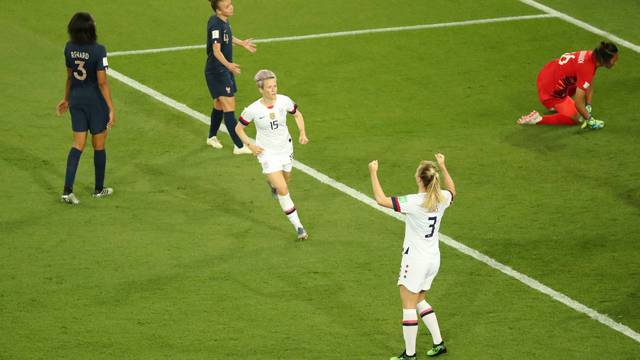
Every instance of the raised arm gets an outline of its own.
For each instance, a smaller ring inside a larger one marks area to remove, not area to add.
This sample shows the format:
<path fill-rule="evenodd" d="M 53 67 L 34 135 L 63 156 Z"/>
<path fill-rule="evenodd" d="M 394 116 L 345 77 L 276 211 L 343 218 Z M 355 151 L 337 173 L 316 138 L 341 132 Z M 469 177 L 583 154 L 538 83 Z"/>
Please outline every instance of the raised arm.
<path fill-rule="evenodd" d="M 456 197 L 456 192 L 455 185 L 447 169 L 445 162 L 445 156 L 439 152 L 435 156 L 442 174 L 443 176 L 443 184 L 446 190 L 450 191 L 453 197 Z"/>
<path fill-rule="evenodd" d="M 391 198 L 387 197 L 384 192 L 382 188 L 377 175 L 378 165 L 378 161 L 374 160 L 368 164 L 374 196 L 377 203 L 382 206 L 388 208 L 394 208 L 392 203 Z"/>
<path fill-rule="evenodd" d="M 299 143 L 302 144 L 307 144 L 309 141 L 306 135 L 304 119 L 302 113 L 298 110 L 297 109 L 294 115 L 293 115 L 299 130 Z"/>
<path fill-rule="evenodd" d="M 107 126 L 110 129 L 115 123 L 115 110 L 113 105 L 109 87 L 107 79 L 107 74 L 106 70 L 98 70 L 97 73 L 98 84 L 99 88 L 108 107 L 109 111 L 109 120 Z"/>

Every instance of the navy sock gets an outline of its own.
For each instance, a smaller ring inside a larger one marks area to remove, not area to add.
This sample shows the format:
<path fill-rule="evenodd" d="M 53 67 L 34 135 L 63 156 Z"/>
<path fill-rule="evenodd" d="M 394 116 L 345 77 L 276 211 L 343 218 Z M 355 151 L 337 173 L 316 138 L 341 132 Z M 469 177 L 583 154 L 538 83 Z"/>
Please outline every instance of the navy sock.
<path fill-rule="evenodd" d="M 67 165 L 66 170 L 64 190 L 64 194 L 68 194 L 73 192 L 73 187 L 78 166 L 82 152 L 82 151 L 74 147 L 72 147 L 69 152 L 67 160 Z"/>
<path fill-rule="evenodd" d="M 100 193 L 103 189 L 104 185 L 105 172 L 106 164 L 106 150 L 94 150 L 94 156 L 95 178 L 95 191 Z"/>
<path fill-rule="evenodd" d="M 216 136 L 222 121 L 223 117 L 223 112 L 222 110 L 218 110 L 214 108 L 211 113 L 211 119 L 209 133 L 209 138 Z"/>
<path fill-rule="evenodd" d="M 235 130 L 236 122 L 235 115 L 233 111 L 231 112 L 224 112 L 224 116 L 225 126 L 227 127 L 229 134 L 232 139 L 237 148 L 242 148 L 244 145 L 238 136 Z"/>

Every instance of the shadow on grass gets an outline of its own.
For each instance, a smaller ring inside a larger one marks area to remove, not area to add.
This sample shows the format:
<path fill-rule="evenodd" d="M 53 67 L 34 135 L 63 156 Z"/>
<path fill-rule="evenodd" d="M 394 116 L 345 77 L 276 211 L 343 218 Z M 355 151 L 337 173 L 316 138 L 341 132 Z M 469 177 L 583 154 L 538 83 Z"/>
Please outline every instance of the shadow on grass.
<path fill-rule="evenodd" d="M 515 125 L 515 129 L 504 138 L 505 142 L 514 146 L 532 151 L 540 154 L 562 152 L 571 141 L 577 137 L 588 141 L 591 136 L 597 136 L 597 131 L 584 130 L 577 126 L 563 126 L 541 125 L 537 126 L 525 125 L 521 126 Z"/>

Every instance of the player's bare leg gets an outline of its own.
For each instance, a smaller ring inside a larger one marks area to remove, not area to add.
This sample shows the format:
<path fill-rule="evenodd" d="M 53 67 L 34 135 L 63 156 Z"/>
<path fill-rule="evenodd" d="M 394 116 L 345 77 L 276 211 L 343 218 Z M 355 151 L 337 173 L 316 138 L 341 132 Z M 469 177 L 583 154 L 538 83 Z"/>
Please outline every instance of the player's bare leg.
<path fill-rule="evenodd" d="M 411 360 L 416 359 L 416 342 L 418 330 L 418 322 L 416 310 L 419 294 L 409 291 L 404 285 L 400 285 L 399 288 L 401 300 L 402 301 L 403 313 L 402 327 L 405 344 L 405 349 L 402 354 L 396 357 L 392 357 L 390 360 Z"/>
<path fill-rule="evenodd" d="M 298 216 L 298 213 L 292 200 L 291 199 L 284 170 L 267 174 L 267 177 L 270 184 L 276 191 L 277 197 L 281 207 L 285 214 L 296 230 L 298 239 L 301 240 L 307 239 L 308 235 L 305 230 Z"/>
<path fill-rule="evenodd" d="M 87 132 L 73 132 L 73 147 L 81 151 L 83 151 L 86 143 L 87 136 Z"/>
<path fill-rule="evenodd" d="M 278 200 L 278 193 L 275 187 L 274 188 L 269 180 L 267 180 L 267 184 L 268 184 L 271 191 L 272 197 L 275 199 L 273 200 Z M 288 185 L 291 179 L 291 174 L 293 173 L 289 172 L 283 171 L 283 175 L 286 183 Z"/>

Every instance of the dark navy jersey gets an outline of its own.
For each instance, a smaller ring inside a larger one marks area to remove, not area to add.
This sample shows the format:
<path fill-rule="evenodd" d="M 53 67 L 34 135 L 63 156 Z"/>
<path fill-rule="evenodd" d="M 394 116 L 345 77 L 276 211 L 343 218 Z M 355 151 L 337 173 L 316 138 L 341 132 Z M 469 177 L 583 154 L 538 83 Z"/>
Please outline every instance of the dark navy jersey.
<path fill-rule="evenodd" d="M 215 15 L 209 18 L 207 29 L 207 55 L 206 72 L 215 72 L 226 69 L 215 57 L 213 54 L 213 44 L 217 43 L 220 44 L 221 53 L 222 53 L 228 62 L 233 62 L 232 57 L 232 34 L 230 24 L 222 20 Z"/>
<path fill-rule="evenodd" d="M 97 100 L 105 101 L 104 100 L 98 86 L 97 72 L 101 70 L 106 70 L 108 66 L 106 48 L 99 44 L 78 45 L 68 42 L 65 47 L 64 51 L 66 62 L 66 67 L 72 69 L 70 95 L 69 100 L 71 104 L 93 102 Z"/>

